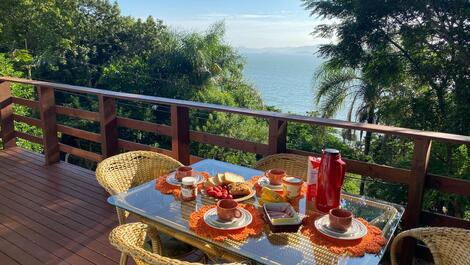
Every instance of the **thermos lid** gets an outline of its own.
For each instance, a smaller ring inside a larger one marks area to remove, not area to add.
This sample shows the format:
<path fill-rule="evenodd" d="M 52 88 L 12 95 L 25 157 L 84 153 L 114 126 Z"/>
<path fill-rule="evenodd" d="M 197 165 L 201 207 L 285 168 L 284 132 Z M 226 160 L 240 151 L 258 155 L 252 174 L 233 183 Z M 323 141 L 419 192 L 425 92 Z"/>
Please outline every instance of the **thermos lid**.
<path fill-rule="evenodd" d="M 324 152 L 327 154 L 332 155 L 336 155 L 340 153 L 339 150 L 335 149 L 331 149 L 327 148 L 329 149 L 324 149 Z"/>

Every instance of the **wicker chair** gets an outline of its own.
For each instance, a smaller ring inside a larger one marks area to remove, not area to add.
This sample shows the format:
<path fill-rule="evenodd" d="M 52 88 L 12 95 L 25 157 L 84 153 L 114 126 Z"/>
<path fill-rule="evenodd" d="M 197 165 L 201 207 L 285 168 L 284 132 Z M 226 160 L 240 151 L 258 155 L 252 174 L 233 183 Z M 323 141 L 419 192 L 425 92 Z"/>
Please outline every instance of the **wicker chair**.
<path fill-rule="evenodd" d="M 418 228 L 405 231 L 397 235 L 394 240 L 391 247 L 391 261 L 392 265 L 397 265 L 397 249 L 400 241 L 406 237 L 412 237 L 426 244 L 433 256 L 434 262 L 437 265 L 466 265 L 470 264 L 470 230 L 456 228 L 438 227 L 429 227 L 425 228 Z"/>
<path fill-rule="evenodd" d="M 159 265 L 163 264 L 182 265 L 201 265 L 202 263 L 189 262 L 165 257 L 147 250 L 143 247 L 148 235 L 153 241 L 154 232 L 146 224 L 140 223 L 129 223 L 117 227 L 110 233 L 109 238 L 110 243 L 116 248 L 124 253 L 126 253 L 132 257 L 137 265 Z M 242 263 L 230 263 L 233 265 L 242 265 Z"/>
<path fill-rule="evenodd" d="M 127 191 L 131 188 L 154 179 L 158 176 L 166 174 L 183 165 L 178 161 L 165 155 L 154 152 L 146 151 L 131 151 L 110 157 L 102 161 L 98 166 L 96 170 L 96 176 L 97 180 L 104 189 L 112 195 Z M 116 207 L 119 224 L 124 224 L 129 213 Z M 162 254 L 162 245 L 160 237 L 154 239 L 154 246 Z M 163 237 L 168 240 L 163 244 L 168 246 L 172 243 L 178 245 L 182 244 L 170 237 Z M 127 255 L 122 252 L 120 263 L 122 265 L 127 263 Z M 201 257 L 204 255 L 199 251 Z M 177 246 L 175 250 L 179 248 Z"/>
<path fill-rule="evenodd" d="M 307 177 L 308 163 L 308 157 L 304 156 L 292 154 L 274 154 L 276 155 L 271 155 L 264 158 L 258 161 L 254 167 L 256 169 L 263 170 L 263 171 L 275 168 L 281 168 L 285 170 L 288 175 L 297 176 L 303 178 L 305 181 Z"/>
<path fill-rule="evenodd" d="M 149 151 L 133 151 L 113 156 L 106 159 L 99 163 L 96 170 L 96 177 L 98 182 L 106 191 L 112 195 L 115 195 L 122 192 L 125 192 L 131 188 L 154 179 L 157 177 L 168 173 L 183 165 L 178 161 L 165 155 Z M 117 209 L 119 224 L 124 224 L 128 213 L 120 209 Z"/>

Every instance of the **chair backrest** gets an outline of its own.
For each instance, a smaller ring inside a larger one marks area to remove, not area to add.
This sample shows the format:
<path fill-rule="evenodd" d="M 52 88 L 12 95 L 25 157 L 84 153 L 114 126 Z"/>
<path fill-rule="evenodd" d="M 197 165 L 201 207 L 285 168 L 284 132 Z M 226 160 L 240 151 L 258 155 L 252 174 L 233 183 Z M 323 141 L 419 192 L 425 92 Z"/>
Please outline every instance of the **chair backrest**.
<path fill-rule="evenodd" d="M 131 223 L 127 224 L 121 225 L 113 229 L 109 236 L 110 243 L 117 249 L 131 256 L 137 265 L 159 265 L 163 264 L 182 265 L 202 265 L 202 263 L 196 263 L 183 261 L 162 256 L 156 253 L 146 250 L 144 246 L 148 228 L 146 224 L 140 223 Z M 229 263 L 232 265 L 243 265 L 240 263 Z"/>
<path fill-rule="evenodd" d="M 398 243 L 400 240 L 406 237 L 412 237 L 421 241 L 428 247 L 433 257 L 435 265 L 466 265 L 470 264 L 470 230 L 460 229 L 461 228 L 439 227 L 427 227 L 425 228 L 417 228 L 405 231 L 396 236 L 392 244 L 391 253 L 391 261 L 393 265 L 397 265 L 396 255 Z"/>
<path fill-rule="evenodd" d="M 254 168 L 265 171 L 270 169 L 277 168 L 281 168 L 285 170 L 288 175 L 302 177 L 305 181 L 307 177 L 308 163 L 308 157 L 294 154 L 276 154 L 274 155 L 270 155 L 260 160 L 255 164 Z"/>
<path fill-rule="evenodd" d="M 97 180 L 104 189 L 105 189 L 112 195 L 122 192 L 124 192 L 133 187 L 149 181 L 159 176 L 170 173 L 169 172 L 183 165 L 180 162 L 168 156 L 154 152 L 148 151 L 132 151 L 113 156 L 106 159 L 99 163 L 96 170 L 96 174 Z"/>

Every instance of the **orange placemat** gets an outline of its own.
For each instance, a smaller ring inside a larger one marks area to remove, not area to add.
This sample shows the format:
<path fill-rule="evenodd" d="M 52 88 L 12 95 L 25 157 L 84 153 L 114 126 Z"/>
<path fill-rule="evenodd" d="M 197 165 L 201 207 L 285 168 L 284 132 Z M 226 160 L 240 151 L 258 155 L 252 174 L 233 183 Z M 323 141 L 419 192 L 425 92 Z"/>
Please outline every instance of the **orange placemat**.
<path fill-rule="evenodd" d="M 263 230 L 264 221 L 260 213 L 256 209 L 253 205 L 243 204 L 238 205 L 249 211 L 253 215 L 253 220 L 251 224 L 246 227 L 240 229 L 232 230 L 222 230 L 216 229 L 211 227 L 205 223 L 203 218 L 205 213 L 210 209 L 215 207 L 215 205 L 204 206 L 199 209 L 195 212 L 191 213 L 189 220 L 189 228 L 199 235 L 208 238 L 218 241 L 222 241 L 229 238 L 238 241 L 242 241 L 246 240 L 250 236 L 257 236 L 261 234 Z"/>
<path fill-rule="evenodd" d="M 368 231 L 366 236 L 357 240 L 342 240 L 334 239 L 324 235 L 317 230 L 314 225 L 314 221 L 322 215 L 318 214 L 311 214 L 303 219 L 303 225 L 301 229 L 302 234 L 308 237 L 314 244 L 326 247 L 332 252 L 338 254 L 346 254 L 352 256 L 362 256 L 366 253 L 378 253 L 387 242 L 385 238 L 383 237 L 382 232 L 378 227 L 371 225 L 365 220 L 361 218 L 357 219 L 367 227 Z"/>
<path fill-rule="evenodd" d="M 169 184 L 166 180 L 168 176 L 167 174 L 156 179 L 156 183 L 155 188 L 164 194 L 173 194 L 178 199 L 181 192 L 181 188 L 180 186 L 176 186 Z M 206 180 L 211 177 L 208 172 L 197 172 L 200 173 Z M 203 183 L 199 183 L 201 184 L 198 184 L 198 191 L 200 191 L 203 187 Z"/>

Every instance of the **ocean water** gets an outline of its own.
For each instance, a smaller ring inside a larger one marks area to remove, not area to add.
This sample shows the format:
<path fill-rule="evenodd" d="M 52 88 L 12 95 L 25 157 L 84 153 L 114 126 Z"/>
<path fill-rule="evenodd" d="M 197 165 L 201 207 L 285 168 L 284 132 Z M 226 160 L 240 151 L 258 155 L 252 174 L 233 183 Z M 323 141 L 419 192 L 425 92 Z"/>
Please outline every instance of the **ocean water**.
<path fill-rule="evenodd" d="M 322 63 L 322 59 L 318 58 L 311 54 L 281 53 L 259 52 L 261 53 L 241 53 L 245 59 L 246 63 L 244 71 L 245 78 L 259 90 L 265 104 L 270 106 L 274 106 L 280 109 L 284 112 L 290 112 L 298 114 L 304 114 L 308 111 L 315 110 L 314 101 L 314 85 L 315 83 L 313 79 L 314 73 Z"/>

